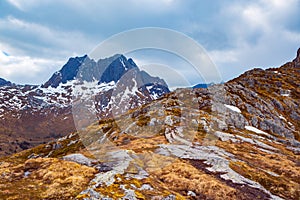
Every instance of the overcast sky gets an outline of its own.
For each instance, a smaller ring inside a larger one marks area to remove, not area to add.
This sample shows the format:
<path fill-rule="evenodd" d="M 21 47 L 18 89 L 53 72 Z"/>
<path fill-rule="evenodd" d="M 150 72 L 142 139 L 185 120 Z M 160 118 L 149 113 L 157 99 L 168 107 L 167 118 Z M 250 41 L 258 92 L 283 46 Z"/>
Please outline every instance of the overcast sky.
<path fill-rule="evenodd" d="M 149 0 L 56 0 L 1 0 L 0 5 L 0 77 L 18 83 L 30 83 L 39 84 L 44 82 L 72 56 L 80 56 L 91 52 L 99 43 L 113 35 L 130 29 L 146 27 L 160 27 L 175 30 L 183 33 L 192 38 L 205 48 L 208 54 L 219 69 L 223 80 L 226 81 L 237 76 L 247 70 L 256 67 L 266 68 L 280 65 L 294 58 L 297 50 L 300 46 L 300 0 L 254 0 L 250 1 L 230 0 L 201 1 L 197 0 L 161 0 L 157 1 Z M 147 65 L 147 57 L 137 59 L 137 64 Z"/>

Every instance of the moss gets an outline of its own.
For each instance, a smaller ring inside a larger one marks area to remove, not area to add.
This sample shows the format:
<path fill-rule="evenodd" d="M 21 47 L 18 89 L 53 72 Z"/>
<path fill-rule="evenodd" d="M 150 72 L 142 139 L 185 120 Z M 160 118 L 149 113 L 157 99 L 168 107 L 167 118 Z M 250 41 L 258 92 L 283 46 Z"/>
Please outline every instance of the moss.
<path fill-rule="evenodd" d="M 120 188 L 120 185 L 124 185 L 126 189 L 135 189 L 131 187 L 133 186 L 134 184 L 135 188 L 140 188 L 142 184 L 143 183 L 139 180 L 134 178 L 125 178 L 124 175 L 118 174 L 116 174 L 115 177 L 115 182 L 112 184 L 108 186 L 101 186 L 95 189 L 97 191 L 103 195 L 115 199 L 121 198 L 125 196 L 123 189 Z M 142 192 L 138 193 L 139 197 L 145 196 L 141 193 Z"/>
<path fill-rule="evenodd" d="M 139 191 L 136 190 L 135 193 L 137 199 L 145 200 L 146 199 L 144 195 Z"/>
<path fill-rule="evenodd" d="M 76 199 L 82 200 L 83 199 L 88 198 L 91 196 L 86 193 L 84 194 L 80 194 L 76 196 Z"/>
<path fill-rule="evenodd" d="M 177 107 L 171 108 L 173 107 L 166 109 L 165 111 L 165 115 L 170 115 L 174 116 L 181 117 L 182 113 L 181 108 Z"/>
<path fill-rule="evenodd" d="M 100 187 L 95 189 L 95 191 L 96 191 L 103 195 L 107 197 L 112 197 L 110 198 L 116 199 L 121 198 L 125 196 L 124 191 L 121 189 L 119 184 L 114 183 L 109 186 Z"/>
<path fill-rule="evenodd" d="M 52 152 L 51 157 L 62 157 L 69 154 L 78 152 L 81 148 L 82 149 L 86 147 L 80 142 L 77 142 L 77 143 L 70 145 L 69 146 L 65 145 L 63 147 L 58 149 Z"/>
<path fill-rule="evenodd" d="M 143 127 L 141 126 L 147 126 L 151 119 L 150 116 L 146 116 L 142 115 L 143 116 L 138 117 L 136 123 L 136 125 Z"/>

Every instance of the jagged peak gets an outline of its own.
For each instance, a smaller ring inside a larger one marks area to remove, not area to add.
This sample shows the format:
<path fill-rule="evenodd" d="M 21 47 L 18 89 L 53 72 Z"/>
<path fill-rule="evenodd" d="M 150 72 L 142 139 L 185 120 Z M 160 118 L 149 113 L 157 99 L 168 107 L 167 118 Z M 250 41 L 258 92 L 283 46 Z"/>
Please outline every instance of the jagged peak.
<path fill-rule="evenodd" d="M 99 80 L 99 84 L 102 83 L 108 83 L 112 81 L 116 82 L 126 73 L 130 70 L 134 69 L 135 70 L 140 71 L 138 67 L 131 57 L 127 59 L 123 54 L 115 54 L 115 55 L 101 59 L 95 60 L 87 55 L 74 57 L 69 58 L 65 65 L 57 72 L 53 74 L 51 78 L 42 86 L 45 87 L 50 87 L 48 86 L 57 87 L 61 83 L 65 83 L 68 81 L 73 80 L 77 78 L 88 81 Z"/>
<path fill-rule="evenodd" d="M 128 58 L 127 60 L 127 57 L 122 54 L 116 54 L 112 56 L 107 58 L 108 59 L 113 60 L 114 63 L 115 61 L 118 62 L 118 61 L 123 62 L 127 62 L 134 67 L 137 67 L 136 63 L 134 62 L 132 58 Z"/>
<path fill-rule="evenodd" d="M 98 63 L 108 62 L 109 64 L 117 60 L 127 60 L 127 58 L 122 54 L 116 53 L 118 54 L 115 54 L 112 56 L 104 58 L 101 58 L 95 61 Z"/>
<path fill-rule="evenodd" d="M 70 57 L 65 65 L 74 60 L 79 61 L 77 62 L 82 62 L 87 58 L 89 58 L 87 54 L 86 54 L 82 56 Z"/>
<path fill-rule="evenodd" d="M 111 57 L 113 61 L 108 64 L 104 69 L 103 73 L 99 82 L 101 83 L 104 82 L 108 83 L 109 82 L 113 81 L 117 82 L 126 72 L 132 69 L 137 69 L 138 71 L 138 67 L 131 58 L 127 59 L 124 55 L 118 54 L 117 54 L 112 57 Z"/>
<path fill-rule="evenodd" d="M 6 80 L 2 78 L 0 78 L 0 86 L 11 85 L 12 83 L 11 82 Z"/>
<path fill-rule="evenodd" d="M 123 54 L 114 54 L 116 55 L 112 56 L 113 58 L 122 60 L 127 59 Z"/>
<path fill-rule="evenodd" d="M 300 47 L 297 52 L 297 56 L 296 57 L 293 61 L 296 65 L 296 66 L 300 66 Z"/>

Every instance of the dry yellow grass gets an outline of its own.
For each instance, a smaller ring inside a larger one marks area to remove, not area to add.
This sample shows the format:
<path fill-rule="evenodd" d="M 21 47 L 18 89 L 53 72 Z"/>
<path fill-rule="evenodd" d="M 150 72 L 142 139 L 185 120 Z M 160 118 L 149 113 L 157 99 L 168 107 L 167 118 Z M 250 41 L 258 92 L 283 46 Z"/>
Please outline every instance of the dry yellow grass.
<path fill-rule="evenodd" d="M 69 199 L 74 197 L 84 189 L 96 172 L 94 168 L 83 166 L 73 162 L 65 161 L 54 158 L 39 158 L 35 159 L 29 159 L 23 164 L 14 165 L 4 161 L 0 166 L 0 174 L 1 178 L 0 183 L 0 197 L 6 199 Z"/>
<path fill-rule="evenodd" d="M 158 179 L 159 179 L 168 186 L 167 187 L 177 192 L 192 191 L 197 194 L 198 197 L 202 196 L 209 199 L 236 199 L 236 190 L 230 187 L 211 176 L 204 173 L 190 165 L 184 162 L 176 162 L 160 170 L 155 173 Z"/>
<path fill-rule="evenodd" d="M 248 143 L 238 144 L 232 144 L 218 141 L 217 145 L 225 149 L 229 152 L 235 155 L 235 157 L 244 162 L 231 162 L 230 167 L 237 172 L 243 176 L 259 183 L 272 193 L 279 196 L 284 198 L 295 199 L 299 199 L 300 195 L 300 168 L 296 161 L 300 159 L 298 155 L 294 155 L 294 157 L 281 154 L 270 154 L 260 151 L 254 146 Z M 273 173 L 277 174 L 277 177 L 271 174 Z"/>

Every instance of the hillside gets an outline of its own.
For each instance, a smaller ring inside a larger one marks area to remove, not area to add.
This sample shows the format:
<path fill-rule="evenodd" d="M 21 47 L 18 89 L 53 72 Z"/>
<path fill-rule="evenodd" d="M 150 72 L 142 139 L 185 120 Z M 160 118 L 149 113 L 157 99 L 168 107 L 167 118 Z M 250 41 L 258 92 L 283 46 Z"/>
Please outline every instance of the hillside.
<path fill-rule="evenodd" d="M 0 158 L 0 198 L 5 199 L 163 199 L 293 199 L 300 199 L 300 71 L 300 48 L 295 59 L 278 68 L 264 69 L 253 69 L 226 83 L 198 89 L 178 89 L 140 106 L 128 110 L 113 118 L 108 117 L 90 124 L 87 128 L 56 140 L 10 156 Z"/>

